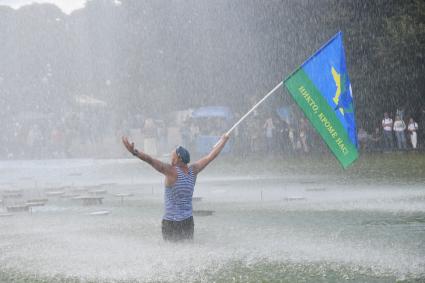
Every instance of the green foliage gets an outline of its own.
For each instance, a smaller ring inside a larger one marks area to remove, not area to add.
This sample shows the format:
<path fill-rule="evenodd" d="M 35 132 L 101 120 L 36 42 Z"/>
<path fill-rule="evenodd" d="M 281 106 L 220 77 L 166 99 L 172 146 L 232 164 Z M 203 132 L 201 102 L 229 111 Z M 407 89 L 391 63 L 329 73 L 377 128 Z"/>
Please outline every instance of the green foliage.
<path fill-rule="evenodd" d="M 407 105 L 414 109 L 424 103 L 425 57 L 424 51 L 425 43 L 425 2 L 418 0 L 410 0 L 406 1 L 399 1 L 394 4 L 392 14 L 383 19 L 384 32 L 378 36 L 375 44 L 376 48 L 375 56 L 379 64 L 386 67 L 382 71 L 382 78 L 380 82 L 395 99 L 396 103 L 401 106 Z M 420 102 L 416 105 L 408 102 L 414 102 Z"/>
<path fill-rule="evenodd" d="M 9 112 L 37 110 L 58 113 L 72 109 L 74 95 L 90 95 L 108 102 L 112 111 L 121 115 L 140 113 L 159 116 L 168 111 L 209 104 L 230 106 L 240 113 L 251 106 L 247 98 L 260 97 L 285 76 L 289 74 L 339 30 L 344 31 L 348 65 L 357 107 L 357 115 L 360 121 L 377 121 L 383 111 L 393 111 L 398 106 L 404 106 L 414 114 L 420 104 L 424 104 L 425 74 L 424 50 L 425 42 L 425 3 L 421 0 L 404 0 L 349 1 L 335 0 L 311 1 L 206 1 L 139 1 L 123 0 L 119 6 L 112 0 L 90 0 L 85 8 L 66 15 L 52 4 L 32 4 L 16 11 L 0 5 L 0 55 L 3 61 L 0 66 L 1 102 L 12 107 Z M 275 105 L 293 102 L 286 93 L 268 104 L 270 112 Z"/>

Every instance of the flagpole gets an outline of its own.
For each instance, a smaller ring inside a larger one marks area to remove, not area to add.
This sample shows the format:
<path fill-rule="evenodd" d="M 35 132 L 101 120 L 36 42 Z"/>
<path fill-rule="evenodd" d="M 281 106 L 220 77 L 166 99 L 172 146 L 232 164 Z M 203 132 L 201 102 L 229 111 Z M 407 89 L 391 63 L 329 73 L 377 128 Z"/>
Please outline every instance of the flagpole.
<path fill-rule="evenodd" d="M 226 133 L 226 135 L 229 135 L 245 118 L 252 112 L 264 101 L 270 96 L 279 88 L 283 85 L 283 81 L 282 81 L 278 84 L 268 93 L 258 102 L 243 116 L 239 119 L 239 121 L 234 124 Z M 215 147 L 217 146 L 220 141 L 219 141 L 213 146 Z"/>

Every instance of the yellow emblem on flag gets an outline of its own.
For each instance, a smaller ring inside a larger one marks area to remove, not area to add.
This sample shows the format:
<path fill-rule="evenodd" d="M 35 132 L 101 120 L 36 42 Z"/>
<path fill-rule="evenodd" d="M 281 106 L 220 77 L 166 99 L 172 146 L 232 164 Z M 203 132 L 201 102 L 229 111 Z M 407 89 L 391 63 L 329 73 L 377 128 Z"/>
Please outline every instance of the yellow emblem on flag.
<path fill-rule="evenodd" d="M 341 90 L 341 78 L 340 74 L 336 71 L 334 67 L 332 67 L 331 70 L 332 75 L 335 82 L 337 88 L 336 93 L 333 99 L 334 103 L 338 106 L 339 98 L 340 100 Z M 344 116 L 344 110 L 340 106 L 339 110 Z"/>

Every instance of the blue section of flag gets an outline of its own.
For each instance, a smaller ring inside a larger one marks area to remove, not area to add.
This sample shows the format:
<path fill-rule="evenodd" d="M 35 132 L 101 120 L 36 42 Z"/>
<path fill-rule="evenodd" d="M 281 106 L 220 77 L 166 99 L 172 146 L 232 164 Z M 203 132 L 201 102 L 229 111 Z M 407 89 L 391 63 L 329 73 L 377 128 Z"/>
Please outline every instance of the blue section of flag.
<path fill-rule="evenodd" d="M 353 102 L 350 82 L 346 67 L 345 56 L 343 44 L 342 33 L 338 32 L 335 36 L 301 66 L 307 75 L 329 104 L 336 114 L 341 123 L 346 130 L 351 142 L 357 147 L 357 140 L 356 127 Z"/>

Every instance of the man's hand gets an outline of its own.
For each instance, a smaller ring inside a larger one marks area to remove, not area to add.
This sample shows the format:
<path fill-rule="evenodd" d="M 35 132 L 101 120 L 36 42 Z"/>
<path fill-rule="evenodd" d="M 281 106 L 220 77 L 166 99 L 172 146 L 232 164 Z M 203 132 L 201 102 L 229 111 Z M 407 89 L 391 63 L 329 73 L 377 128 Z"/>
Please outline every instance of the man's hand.
<path fill-rule="evenodd" d="M 134 143 L 135 142 L 130 143 L 128 140 L 128 138 L 123 136 L 122 139 L 122 141 L 124 145 L 129 152 L 134 155 L 135 154 Z"/>
<path fill-rule="evenodd" d="M 222 141 L 227 142 L 230 137 L 230 135 L 226 133 L 221 136 L 221 140 L 224 140 Z"/>
<path fill-rule="evenodd" d="M 137 151 L 134 147 L 134 142 L 129 142 L 127 137 L 122 136 L 122 141 L 127 150 L 132 154 L 136 156 L 136 157 L 149 164 L 155 169 L 159 172 L 163 174 L 168 178 L 172 178 L 176 179 L 177 173 L 177 172 L 171 165 L 164 163 L 159 160 L 156 159 L 141 151 Z"/>
<path fill-rule="evenodd" d="M 226 133 L 221 136 L 221 137 L 218 143 L 216 144 L 208 155 L 202 158 L 193 164 L 193 168 L 195 169 L 195 173 L 197 174 L 201 172 L 207 165 L 217 157 L 224 147 L 228 140 L 229 140 L 230 136 L 230 135 Z"/>

